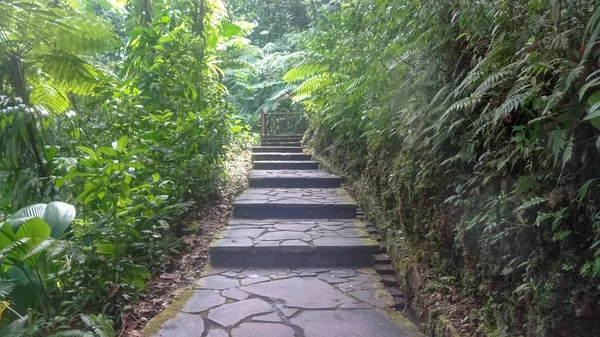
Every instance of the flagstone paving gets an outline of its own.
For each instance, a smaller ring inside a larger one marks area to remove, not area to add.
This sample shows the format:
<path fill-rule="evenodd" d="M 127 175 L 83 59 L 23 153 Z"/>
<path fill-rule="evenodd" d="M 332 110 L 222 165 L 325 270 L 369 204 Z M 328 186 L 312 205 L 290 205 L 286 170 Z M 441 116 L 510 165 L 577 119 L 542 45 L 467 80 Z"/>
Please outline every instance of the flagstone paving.
<path fill-rule="evenodd" d="M 209 268 L 193 287 L 195 292 L 181 311 L 158 331 L 158 336 L 165 337 L 193 336 L 272 337 L 282 336 L 299 337 L 314 337 L 335 336 L 345 337 L 360 336 L 397 337 L 422 336 L 409 321 L 393 309 L 397 302 L 380 282 L 381 278 L 373 268 L 275 268 L 263 269 Z M 187 334 L 188 329 L 193 329 L 193 334 Z"/>
<path fill-rule="evenodd" d="M 251 188 L 239 196 L 234 203 L 233 217 L 210 246 L 211 265 L 193 285 L 193 294 L 176 314 L 163 324 L 156 336 L 165 337 L 423 337 L 415 325 L 402 315 L 407 306 L 403 293 L 397 289 L 398 282 L 388 256 L 382 253 L 373 226 L 357 218 L 357 206 L 353 199 L 341 188 L 341 178 L 321 171 L 315 171 L 316 166 L 297 144 L 301 140 L 300 136 L 267 136 L 262 139 L 269 146 L 255 149 L 255 169 L 250 176 Z"/>

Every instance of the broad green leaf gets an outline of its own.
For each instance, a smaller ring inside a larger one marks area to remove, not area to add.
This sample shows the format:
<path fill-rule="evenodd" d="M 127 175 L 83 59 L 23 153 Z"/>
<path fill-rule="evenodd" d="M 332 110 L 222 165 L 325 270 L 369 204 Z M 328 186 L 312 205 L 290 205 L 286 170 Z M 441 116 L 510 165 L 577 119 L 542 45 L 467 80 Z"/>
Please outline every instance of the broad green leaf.
<path fill-rule="evenodd" d="M 29 238 L 31 240 L 26 244 L 30 248 L 40 243 L 41 241 L 50 237 L 51 229 L 49 225 L 42 219 L 38 217 L 34 217 L 24 222 L 15 233 L 15 237 L 17 240 L 25 238 Z"/>
<path fill-rule="evenodd" d="M 117 143 L 117 151 L 120 152 L 124 152 L 125 149 L 127 145 L 128 141 L 128 136 L 124 136 L 120 138 Z"/>
<path fill-rule="evenodd" d="M 237 25 L 227 21 L 226 21 L 221 24 L 221 36 L 222 36 L 227 38 L 235 36 L 241 33 L 242 29 L 241 27 Z"/>
<path fill-rule="evenodd" d="M 90 156 L 90 158 L 94 159 L 95 161 L 97 158 L 96 153 L 91 149 L 87 147 L 83 146 L 76 146 L 76 148 L 84 152 Z"/>
<path fill-rule="evenodd" d="M 105 154 L 109 156 L 116 157 L 118 154 L 116 150 L 112 148 L 108 147 L 99 147 L 97 151 L 98 153 Z"/>
<path fill-rule="evenodd" d="M 67 203 L 55 201 L 48 204 L 37 204 L 26 207 L 20 210 L 9 218 L 8 222 L 13 229 L 14 230 L 18 230 L 23 223 L 32 218 L 37 217 L 44 220 L 51 229 L 52 237 L 57 238 L 61 236 L 66 230 L 73 220 L 76 214 L 75 207 Z"/>

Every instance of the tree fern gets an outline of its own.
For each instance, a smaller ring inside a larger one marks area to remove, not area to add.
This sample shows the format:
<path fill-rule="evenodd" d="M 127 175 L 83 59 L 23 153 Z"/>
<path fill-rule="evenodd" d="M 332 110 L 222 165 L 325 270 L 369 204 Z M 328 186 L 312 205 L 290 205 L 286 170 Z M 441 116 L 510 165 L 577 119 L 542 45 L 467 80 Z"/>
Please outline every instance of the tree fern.
<path fill-rule="evenodd" d="M 327 73 L 314 76 L 307 79 L 295 89 L 294 89 L 293 93 L 299 95 L 310 95 L 314 93 L 318 90 L 326 87 L 332 83 L 332 77 Z"/>
<path fill-rule="evenodd" d="M 287 82 L 296 82 L 300 81 L 305 80 L 318 74 L 327 71 L 327 66 L 316 64 L 304 64 L 287 72 L 283 77 L 283 80 Z"/>

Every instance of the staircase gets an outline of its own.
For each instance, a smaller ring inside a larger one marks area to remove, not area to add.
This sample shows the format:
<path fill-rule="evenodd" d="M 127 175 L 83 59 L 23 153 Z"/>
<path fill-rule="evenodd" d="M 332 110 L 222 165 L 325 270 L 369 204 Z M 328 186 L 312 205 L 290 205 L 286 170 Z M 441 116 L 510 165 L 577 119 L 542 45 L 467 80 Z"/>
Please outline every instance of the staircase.
<path fill-rule="evenodd" d="M 238 197 L 234 204 L 233 218 L 209 248 L 211 265 L 194 284 L 192 292 L 181 308 L 160 327 L 156 337 L 417 337 L 425 337 L 400 313 L 405 311 L 405 303 L 388 256 L 380 253 L 379 243 L 370 236 L 376 230 L 357 218 L 357 205 L 341 187 L 341 179 L 318 169 L 311 156 L 303 153 L 299 136 L 264 136 L 260 147 L 254 148 L 254 170 L 250 177 L 250 188 Z"/>
<path fill-rule="evenodd" d="M 362 221 L 357 219 L 356 203 L 341 187 L 341 178 L 317 169 L 318 165 L 308 154 L 304 154 L 300 144 L 301 136 L 263 136 L 262 146 L 253 148 L 254 171 L 250 175 L 250 188 L 237 198 L 234 204 L 233 217 L 219 239 L 209 247 L 212 266 L 273 267 L 310 267 L 371 266 L 374 254 L 379 250 L 379 244 L 371 238 Z"/>

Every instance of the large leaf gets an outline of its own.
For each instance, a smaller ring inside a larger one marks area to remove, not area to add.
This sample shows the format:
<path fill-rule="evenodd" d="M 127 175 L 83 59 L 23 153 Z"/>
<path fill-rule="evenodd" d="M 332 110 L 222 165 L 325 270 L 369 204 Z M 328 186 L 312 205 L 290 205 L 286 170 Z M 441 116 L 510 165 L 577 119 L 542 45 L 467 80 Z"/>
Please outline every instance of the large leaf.
<path fill-rule="evenodd" d="M 8 222 L 14 231 L 18 230 L 19 227 L 27 220 L 34 217 L 38 217 L 43 218 L 46 212 L 47 204 L 34 204 L 21 209 L 12 215 L 8 220 Z"/>
<path fill-rule="evenodd" d="M 76 216 L 76 211 L 74 206 L 67 203 L 61 202 L 51 202 L 46 209 L 46 213 L 44 219 L 51 228 L 51 237 L 55 238 L 59 238 L 67 229 Z"/>
<path fill-rule="evenodd" d="M 75 206 L 62 202 L 55 201 L 48 204 L 37 204 L 26 207 L 20 210 L 8 219 L 8 222 L 14 231 L 18 231 L 22 224 L 29 219 L 36 217 L 43 219 L 51 229 L 51 237 L 58 238 L 63 234 L 74 219 L 76 214 Z"/>

